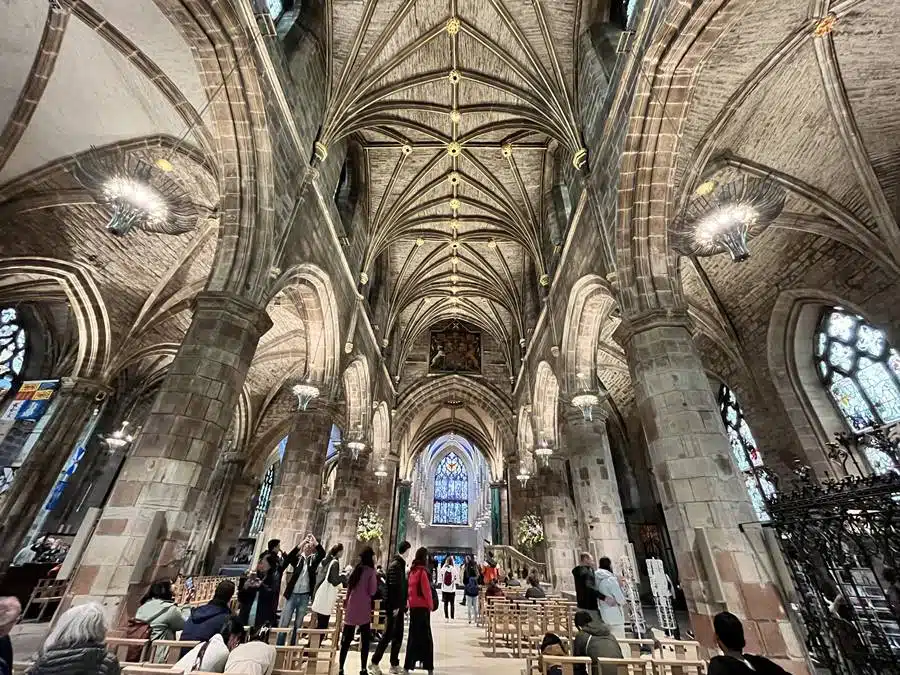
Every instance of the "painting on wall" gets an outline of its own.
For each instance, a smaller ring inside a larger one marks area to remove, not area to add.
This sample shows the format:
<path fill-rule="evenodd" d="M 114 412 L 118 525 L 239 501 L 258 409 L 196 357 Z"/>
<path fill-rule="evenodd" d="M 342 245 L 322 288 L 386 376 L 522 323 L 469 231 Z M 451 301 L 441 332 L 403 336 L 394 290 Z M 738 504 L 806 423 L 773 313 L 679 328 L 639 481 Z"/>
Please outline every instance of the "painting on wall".
<path fill-rule="evenodd" d="M 482 343 L 480 331 L 458 320 L 451 320 L 434 328 L 430 334 L 429 372 L 435 374 L 459 373 L 464 374 L 481 374 L 481 351 Z"/>

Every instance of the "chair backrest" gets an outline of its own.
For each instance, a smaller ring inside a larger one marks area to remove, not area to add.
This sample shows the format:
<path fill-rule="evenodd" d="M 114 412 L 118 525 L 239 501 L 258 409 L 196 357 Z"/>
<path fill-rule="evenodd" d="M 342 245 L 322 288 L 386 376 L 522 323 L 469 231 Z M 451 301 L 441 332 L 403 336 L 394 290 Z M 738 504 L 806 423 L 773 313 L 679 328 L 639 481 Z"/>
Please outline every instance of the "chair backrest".
<path fill-rule="evenodd" d="M 705 661 L 699 660 L 683 660 L 673 661 L 669 660 L 661 661 L 652 658 L 653 671 L 654 675 L 705 675 L 709 666 Z"/>
<path fill-rule="evenodd" d="M 622 650 L 623 658 L 641 658 L 642 652 L 648 656 L 652 655 L 655 647 L 654 640 L 628 639 L 616 639 Z"/>
<path fill-rule="evenodd" d="M 150 640 L 137 639 L 122 637 L 118 637 L 107 635 L 105 643 L 108 651 L 114 654 L 121 664 L 130 663 L 139 663 L 143 661 L 147 658 L 147 648 L 149 644 Z M 141 656 L 139 661 L 128 661 L 127 655 L 129 651 L 136 647 L 141 647 Z"/>
<path fill-rule="evenodd" d="M 680 660 L 695 661 L 700 660 L 700 646 L 699 642 L 664 639 L 656 640 L 656 644 L 653 651 L 653 658 L 656 660 Z"/>
<path fill-rule="evenodd" d="M 602 668 L 604 673 L 611 667 L 615 667 L 616 675 L 650 675 L 654 672 L 652 663 L 650 659 L 628 658 L 617 659 L 613 658 L 597 658 L 593 660 Z"/>
<path fill-rule="evenodd" d="M 557 667 L 561 670 L 562 675 L 574 675 L 576 665 L 582 664 L 590 673 L 591 665 L 591 659 L 587 657 L 559 656 L 554 656 L 542 655 L 540 658 L 540 671 L 542 675 L 551 675 Z"/>
<path fill-rule="evenodd" d="M 201 641 L 186 641 L 159 639 L 152 642 L 154 654 L 164 654 L 163 660 L 157 663 L 173 665 L 180 659 L 182 650 L 189 650 L 198 645 Z"/>

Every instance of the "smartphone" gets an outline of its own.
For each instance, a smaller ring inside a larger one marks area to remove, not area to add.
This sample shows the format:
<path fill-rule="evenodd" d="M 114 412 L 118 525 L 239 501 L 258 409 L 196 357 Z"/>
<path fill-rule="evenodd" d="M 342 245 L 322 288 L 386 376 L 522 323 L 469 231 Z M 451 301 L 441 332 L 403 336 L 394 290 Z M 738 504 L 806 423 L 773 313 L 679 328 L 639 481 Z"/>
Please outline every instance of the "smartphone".
<path fill-rule="evenodd" d="M 193 578 L 191 577 L 187 577 L 184 582 L 184 586 L 186 590 L 191 591 L 193 590 L 194 586 Z"/>

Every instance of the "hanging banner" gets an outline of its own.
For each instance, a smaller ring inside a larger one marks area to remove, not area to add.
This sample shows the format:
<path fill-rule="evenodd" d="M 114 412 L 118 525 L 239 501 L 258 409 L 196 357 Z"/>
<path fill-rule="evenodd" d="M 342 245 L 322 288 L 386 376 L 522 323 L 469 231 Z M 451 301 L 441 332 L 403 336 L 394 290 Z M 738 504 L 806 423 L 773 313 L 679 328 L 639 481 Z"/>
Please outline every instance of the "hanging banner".
<path fill-rule="evenodd" d="M 23 382 L 11 403 L 7 407 L 0 420 L 7 421 L 21 420 L 36 421 L 40 419 L 48 409 L 53 398 L 60 385 L 60 380 L 40 380 Z"/>

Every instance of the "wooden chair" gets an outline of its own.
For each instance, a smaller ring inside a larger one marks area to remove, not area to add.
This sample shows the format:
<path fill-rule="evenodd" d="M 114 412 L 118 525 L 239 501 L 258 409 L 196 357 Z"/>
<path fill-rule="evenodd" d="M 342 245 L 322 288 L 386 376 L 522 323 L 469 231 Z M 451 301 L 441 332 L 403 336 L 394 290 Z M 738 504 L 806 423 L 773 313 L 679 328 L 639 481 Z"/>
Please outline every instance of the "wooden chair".
<path fill-rule="evenodd" d="M 621 648 L 624 658 L 650 658 L 654 652 L 655 641 L 648 639 L 616 639 Z"/>
<path fill-rule="evenodd" d="M 675 661 L 667 660 L 663 661 L 652 659 L 653 673 L 656 675 L 705 675 L 708 665 L 706 662 L 698 659 L 694 660 L 687 659 Z"/>
<path fill-rule="evenodd" d="M 619 659 L 598 657 L 593 661 L 602 666 L 614 666 L 616 669 L 616 675 L 652 675 L 653 671 L 653 665 L 650 659 L 630 658 L 625 658 Z"/>
<path fill-rule="evenodd" d="M 148 650 L 149 640 L 120 637 L 108 634 L 105 643 L 108 651 L 112 652 L 122 665 L 130 663 L 135 665 L 145 662 L 148 657 Z M 136 662 L 127 660 L 127 653 L 129 649 L 137 646 L 141 646 L 141 655 L 140 660 Z"/>
<path fill-rule="evenodd" d="M 586 669 L 590 672 L 591 666 L 591 660 L 589 657 L 555 656 L 541 655 L 538 660 L 539 664 L 539 672 L 543 675 L 548 675 L 552 667 L 559 666 L 562 670 L 562 675 L 575 675 L 575 665 L 584 665 Z"/>
<path fill-rule="evenodd" d="M 160 639 L 152 641 L 152 645 L 151 649 L 154 654 L 164 654 L 161 661 L 157 661 L 154 657 L 154 662 L 163 665 L 174 665 L 181 658 L 183 650 L 189 650 L 198 645 L 201 641 L 184 641 Z"/>
<path fill-rule="evenodd" d="M 49 605 L 60 602 L 63 598 L 68 584 L 68 580 L 44 579 L 40 579 L 33 590 L 25 607 L 21 614 L 21 623 L 39 622 L 43 621 L 45 611 Z M 39 610 L 36 618 L 32 619 L 26 619 L 27 616 L 32 606 L 38 606 Z"/>
<path fill-rule="evenodd" d="M 699 642 L 693 641 L 686 641 L 667 639 L 657 639 L 654 644 L 653 655 L 654 660 L 665 661 L 700 661 L 700 646 Z"/>

